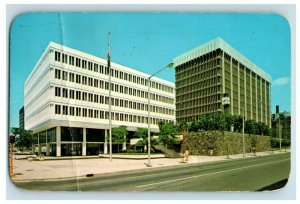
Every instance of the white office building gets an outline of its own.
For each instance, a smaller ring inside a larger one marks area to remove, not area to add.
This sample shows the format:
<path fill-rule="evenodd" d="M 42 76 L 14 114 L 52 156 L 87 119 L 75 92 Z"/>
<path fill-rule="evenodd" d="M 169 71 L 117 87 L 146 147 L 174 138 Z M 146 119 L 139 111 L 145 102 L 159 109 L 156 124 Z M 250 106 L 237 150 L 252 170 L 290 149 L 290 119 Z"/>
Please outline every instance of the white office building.
<path fill-rule="evenodd" d="M 50 42 L 25 83 L 24 90 L 25 129 L 32 130 L 36 152 L 54 156 L 95 155 L 109 152 L 108 138 L 109 120 L 109 80 L 108 69 L 106 60 L 83 52 Z M 134 131 L 138 128 L 147 128 L 148 110 L 148 93 L 147 80 L 149 75 L 139 71 L 115 63 L 111 63 L 111 86 L 112 108 L 112 127 L 126 126 L 129 131 Z M 158 122 L 163 121 L 169 122 L 175 120 L 175 84 L 167 81 L 154 77 L 151 80 L 151 88 L 150 90 L 151 132 L 158 132 Z"/>

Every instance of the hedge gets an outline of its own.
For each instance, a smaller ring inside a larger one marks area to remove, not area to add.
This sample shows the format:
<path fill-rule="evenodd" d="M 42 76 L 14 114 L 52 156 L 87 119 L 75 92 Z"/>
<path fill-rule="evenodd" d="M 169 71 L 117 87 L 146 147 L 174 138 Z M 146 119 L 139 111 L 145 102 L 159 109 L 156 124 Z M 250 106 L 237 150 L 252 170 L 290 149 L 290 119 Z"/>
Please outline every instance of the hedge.
<path fill-rule="evenodd" d="M 210 155 L 212 149 L 212 155 L 216 156 L 223 155 L 232 154 L 239 154 L 243 152 L 243 138 L 241 133 L 230 132 L 214 131 L 200 131 L 196 132 L 190 132 L 185 135 L 183 140 L 182 147 L 181 151 L 184 152 L 188 148 L 191 155 Z M 245 152 L 248 153 L 252 151 L 254 146 L 256 151 L 257 152 L 262 151 L 266 151 L 271 149 L 271 144 L 269 136 L 252 135 L 245 134 Z"/>

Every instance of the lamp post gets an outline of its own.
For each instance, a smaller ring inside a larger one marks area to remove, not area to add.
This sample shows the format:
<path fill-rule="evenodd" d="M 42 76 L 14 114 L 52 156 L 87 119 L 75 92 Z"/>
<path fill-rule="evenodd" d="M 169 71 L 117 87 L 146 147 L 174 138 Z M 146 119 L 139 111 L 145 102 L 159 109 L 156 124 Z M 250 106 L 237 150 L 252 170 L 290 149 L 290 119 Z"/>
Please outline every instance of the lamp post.
<path fill-rule="evenodd" d="M 151 145 L 150 138 L 150 121 L 151 123 L 150 118 L 150 88 L 151 78 L 163 70 L 167 68 L 172 68 L 174 64 L 175 63 L 169 63 L 167 66 L 161 69 L 155 73 L 148 77 L 148 161 L 147 166 L 149 167 L 153 166 L 151 165 L 150 156 L 150 148 L 151 150 L 150 145 Z"/>
<path fill-rule="evenodd" d="M 109 90 L 109 153 L 110 157 L 109 155 L 109 160 L 112 161 L 112 128 L 111 111 L 111 76 L 110 59 L 110 32 L 108 32 L 108 48 L 107 59 L 107 63 L 109 78 L 109 88 L 108 86 Z"/>
<path fill-rule="evenodd" d="M 243 109 L 243 121 L 242 126 L 243 124 L 242 130 L 243 144 L 243 157 L 245 157 L 245 136 L 244 132 L 245 126 L 245 109 Z"/>

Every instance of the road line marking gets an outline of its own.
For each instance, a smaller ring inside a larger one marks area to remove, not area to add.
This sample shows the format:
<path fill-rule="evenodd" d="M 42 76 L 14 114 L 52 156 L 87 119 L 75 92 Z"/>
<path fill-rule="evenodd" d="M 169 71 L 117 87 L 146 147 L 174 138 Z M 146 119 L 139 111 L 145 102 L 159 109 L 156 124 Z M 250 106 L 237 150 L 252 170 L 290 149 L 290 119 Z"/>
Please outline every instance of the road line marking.
<path fill-rule="evenodd" d="M 246 168 L 259 166 L 267 164 L 276 163 L 288 160 L 290 160 L 290 157 L 289 159 L 285 159 L 277 161 L 270 162 L 259 164 L 247 166 L 242 167 L 233 169 L 226 170 L 210 173 L 199 175 L 192 176 L 183 178 L 181 178 L 170 180 L 158 182 L 142 185 L 137 186 L 135 187 L 140 188 L 154 185 L 168 183 L 176 181 L 180 181 L 194 178 L 206 176 L 211 175 L 222 173 L 234 171 L 244 169 Z"/>

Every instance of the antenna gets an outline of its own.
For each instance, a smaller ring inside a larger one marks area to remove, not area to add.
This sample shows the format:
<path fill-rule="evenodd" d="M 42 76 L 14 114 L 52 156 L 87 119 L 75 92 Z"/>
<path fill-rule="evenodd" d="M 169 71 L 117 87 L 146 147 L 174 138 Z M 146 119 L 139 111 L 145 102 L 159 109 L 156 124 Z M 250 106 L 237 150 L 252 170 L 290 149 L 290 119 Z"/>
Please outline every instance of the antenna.
<path fill-rule="evenodd" d="M 108 48 L 107 57 L 108 67 L 110 67 L 110 56 L 111 58 L 110 53 L 110 32 L 108 32 Z"/>

